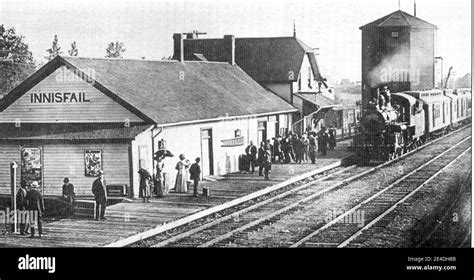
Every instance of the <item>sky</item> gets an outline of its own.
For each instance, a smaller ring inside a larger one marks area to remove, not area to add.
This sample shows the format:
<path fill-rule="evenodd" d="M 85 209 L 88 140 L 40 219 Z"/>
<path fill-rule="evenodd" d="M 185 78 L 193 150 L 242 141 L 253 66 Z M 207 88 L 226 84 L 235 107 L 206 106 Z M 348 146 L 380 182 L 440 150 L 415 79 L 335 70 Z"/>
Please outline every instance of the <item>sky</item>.
<path fill-rule="evenodd" d="M 154 1 L 134 0 L 58 0 L 53 1 L 39 0 L 0 0 L 0 23 L 8 27 L 14 27 L 25 39 L 38 62 L 45 62 L 46 50 L 51 47 L 54 35 L 58 35 L 60 45 L 66 55 L 71 43 L 76 41 L 80 57 L 104 57 L 107 44 L 112 41 L 122 41 L 125 46 L 124 58 L 162 59 L 162 57 L 172 55 L 173 49 L 172 33 L 187 32 L 194 30 L 208 33 L 203 38 L 220 38 L 227 34 L 231 34 L 237 37 L 256 37 L 293 36 L 293 19 L 296 23 L 297 37 L 313 48 L 318 48 L 317 57 L 323 76 L 335 81 L 345 77 L 359 82 L 361 63 L 361 33 L 359 27 L 391 13 L 399 8 L 413 15 L 413 0 L 218 0 L 213 1 L 184 0 L 170 1 L 158 0 Z M 471 71 L 471 0 L 416 0 L 418 17 L 438 26 L 436 56 L 443 56 L 445 68 L 453 66 L 458 77 Z"/>

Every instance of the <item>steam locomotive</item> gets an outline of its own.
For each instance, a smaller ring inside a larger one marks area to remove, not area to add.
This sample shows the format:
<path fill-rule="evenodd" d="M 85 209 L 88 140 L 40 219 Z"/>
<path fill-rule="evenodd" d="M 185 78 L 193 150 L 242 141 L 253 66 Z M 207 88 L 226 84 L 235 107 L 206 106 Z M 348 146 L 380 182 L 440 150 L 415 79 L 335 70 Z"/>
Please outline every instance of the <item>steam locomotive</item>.
<path fill-rule="evenodd" d="M 471 89 L 436 89 L 421 91 L 407 91 L 392 93 L 385 86 L 382 90 L 379 87 L 364 111 L 360 120 L 360 133 L 354 137 L 354 146 L 356 155 L 363 163 L 380 162 L 393 159 L 425 143 L 427 139 L 440 136 L 452 130 L 465 123 L 471 122 L 471 102 L 472 94 Z"/>

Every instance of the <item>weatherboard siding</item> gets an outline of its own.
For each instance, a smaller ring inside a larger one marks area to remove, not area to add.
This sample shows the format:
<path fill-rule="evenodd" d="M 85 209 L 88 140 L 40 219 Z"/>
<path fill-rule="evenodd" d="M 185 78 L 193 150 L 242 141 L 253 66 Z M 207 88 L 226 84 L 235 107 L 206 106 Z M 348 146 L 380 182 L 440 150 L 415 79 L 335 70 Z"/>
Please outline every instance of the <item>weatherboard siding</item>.
<path fill-rule="evenodd" d="M 0 193 L 4 194 L 6 193 L 10 193 L 11 183 L 10 176 L 10 164 L 14 161 L 19 163 L 20 157 L 20 146 L 12 144 L 2 144 L 0 147 Z M 20 169 L 18 169 L 16 180 L 19 184 L 20 180 Z"/>
<path fill-rule="evenodd" d="M 98 90 L 90 84 L 76 76 L 69 70 L 62 66 L 23 95 L 0 114 L 0 122 L 52 123 L 79 123 L 130 122 L 144 122 L 140 118 Z M 50 93 L 54 93 L 53 97 Z"/>
<path fill-rule="evenodd" d="M 68 177 L 75 188 L 76 195 L 92 195 L 91 191 L 92 183 L 96 178 L 85 176 L 84 150 L 102 150 L 102 160 L 107 184 L 130 184 L 128 144 L 53 144 L 37 145 L 31 144 L 30 147 L 39 146 L 43 148 L 42 154 L 43 166 L 43 183 L 45 195 L 62 195 L 62 184 L 64 177 Z M 20 145 L 6 144 L 1 144 L 0 149 L 0 193 L 10 193 L 10 183 L 9 166 L 12 161 L 20 162 Z M 18 169 L 17 182 L 20 182 L 20 169 Z"/>
<path fill-rule="evenodd" d="M 55 144 L 53 145 L 43 145 L 43 159 L 44 169 L 43 173 L 44 179 L 44 191 L 45 195 L 60 195 L 62 191 L 62 182 L 64 177 L 68 177 L 75 188 L 76 195 L 92 195 L 91 190 L 92 184 L 96 177 L 85 177 L 85 171 L 84 154 L 85 150 L 102 150 L 102 167 L 104 171 L 107 184 L 130 184 L 128 158 L 128 144 Z"/>

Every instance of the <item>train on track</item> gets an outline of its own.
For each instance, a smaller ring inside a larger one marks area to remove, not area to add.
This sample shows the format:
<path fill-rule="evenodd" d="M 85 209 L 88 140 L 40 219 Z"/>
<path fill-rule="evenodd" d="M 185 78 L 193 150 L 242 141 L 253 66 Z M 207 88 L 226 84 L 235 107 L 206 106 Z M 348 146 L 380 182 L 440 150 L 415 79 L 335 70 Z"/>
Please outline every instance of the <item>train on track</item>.
<path fill-rule="evenodd" d="M 470 121 L 471 115 L 471 88 L 448 89 L 448 83 L 453 67 L 450 67 L 446 77 L 443 76 L 443 57 L 437 55 L 436 51 L 437 26 L 408 13 L 399 10 L 360 27 L 362 34 L 362 104 L 361 117 L 359 121 L 359 133 L 354 137 L 353 146 L 358 160 L 365 162 L 375 162 L 386 161 L 397 157 L 423 144 L 429 138 L 444 134 L 464 123 Z"/>
<path fill-rule="evenodd" d="M 354 137 L 355 152 L 359 160 L 366 163 L 391 160 L 425 143 L 427 139 L 440 136 L 449 132 L 466 123 L 471 121 L 472 110 L 471 105 L 472 93 L 471 89 L 437 89 L 422 91 L 410 91 L 391 93 L 385 86 L 382 90 L 378 89 L 363 114 L 360 121 L 360 133 Z"/>

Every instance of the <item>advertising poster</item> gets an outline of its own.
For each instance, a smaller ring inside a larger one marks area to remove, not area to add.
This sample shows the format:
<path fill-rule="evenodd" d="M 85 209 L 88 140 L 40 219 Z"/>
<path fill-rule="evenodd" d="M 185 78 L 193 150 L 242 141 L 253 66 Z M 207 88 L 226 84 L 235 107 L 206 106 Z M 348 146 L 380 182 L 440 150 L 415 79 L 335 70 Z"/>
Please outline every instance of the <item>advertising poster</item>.
<path fill-rule="evenodd" d="M 98 173 L 102 168 L 102 151 L 100 150 L 85 150 L 85 176 L 90 177 L 96 177 L 100 174 Z"/>

